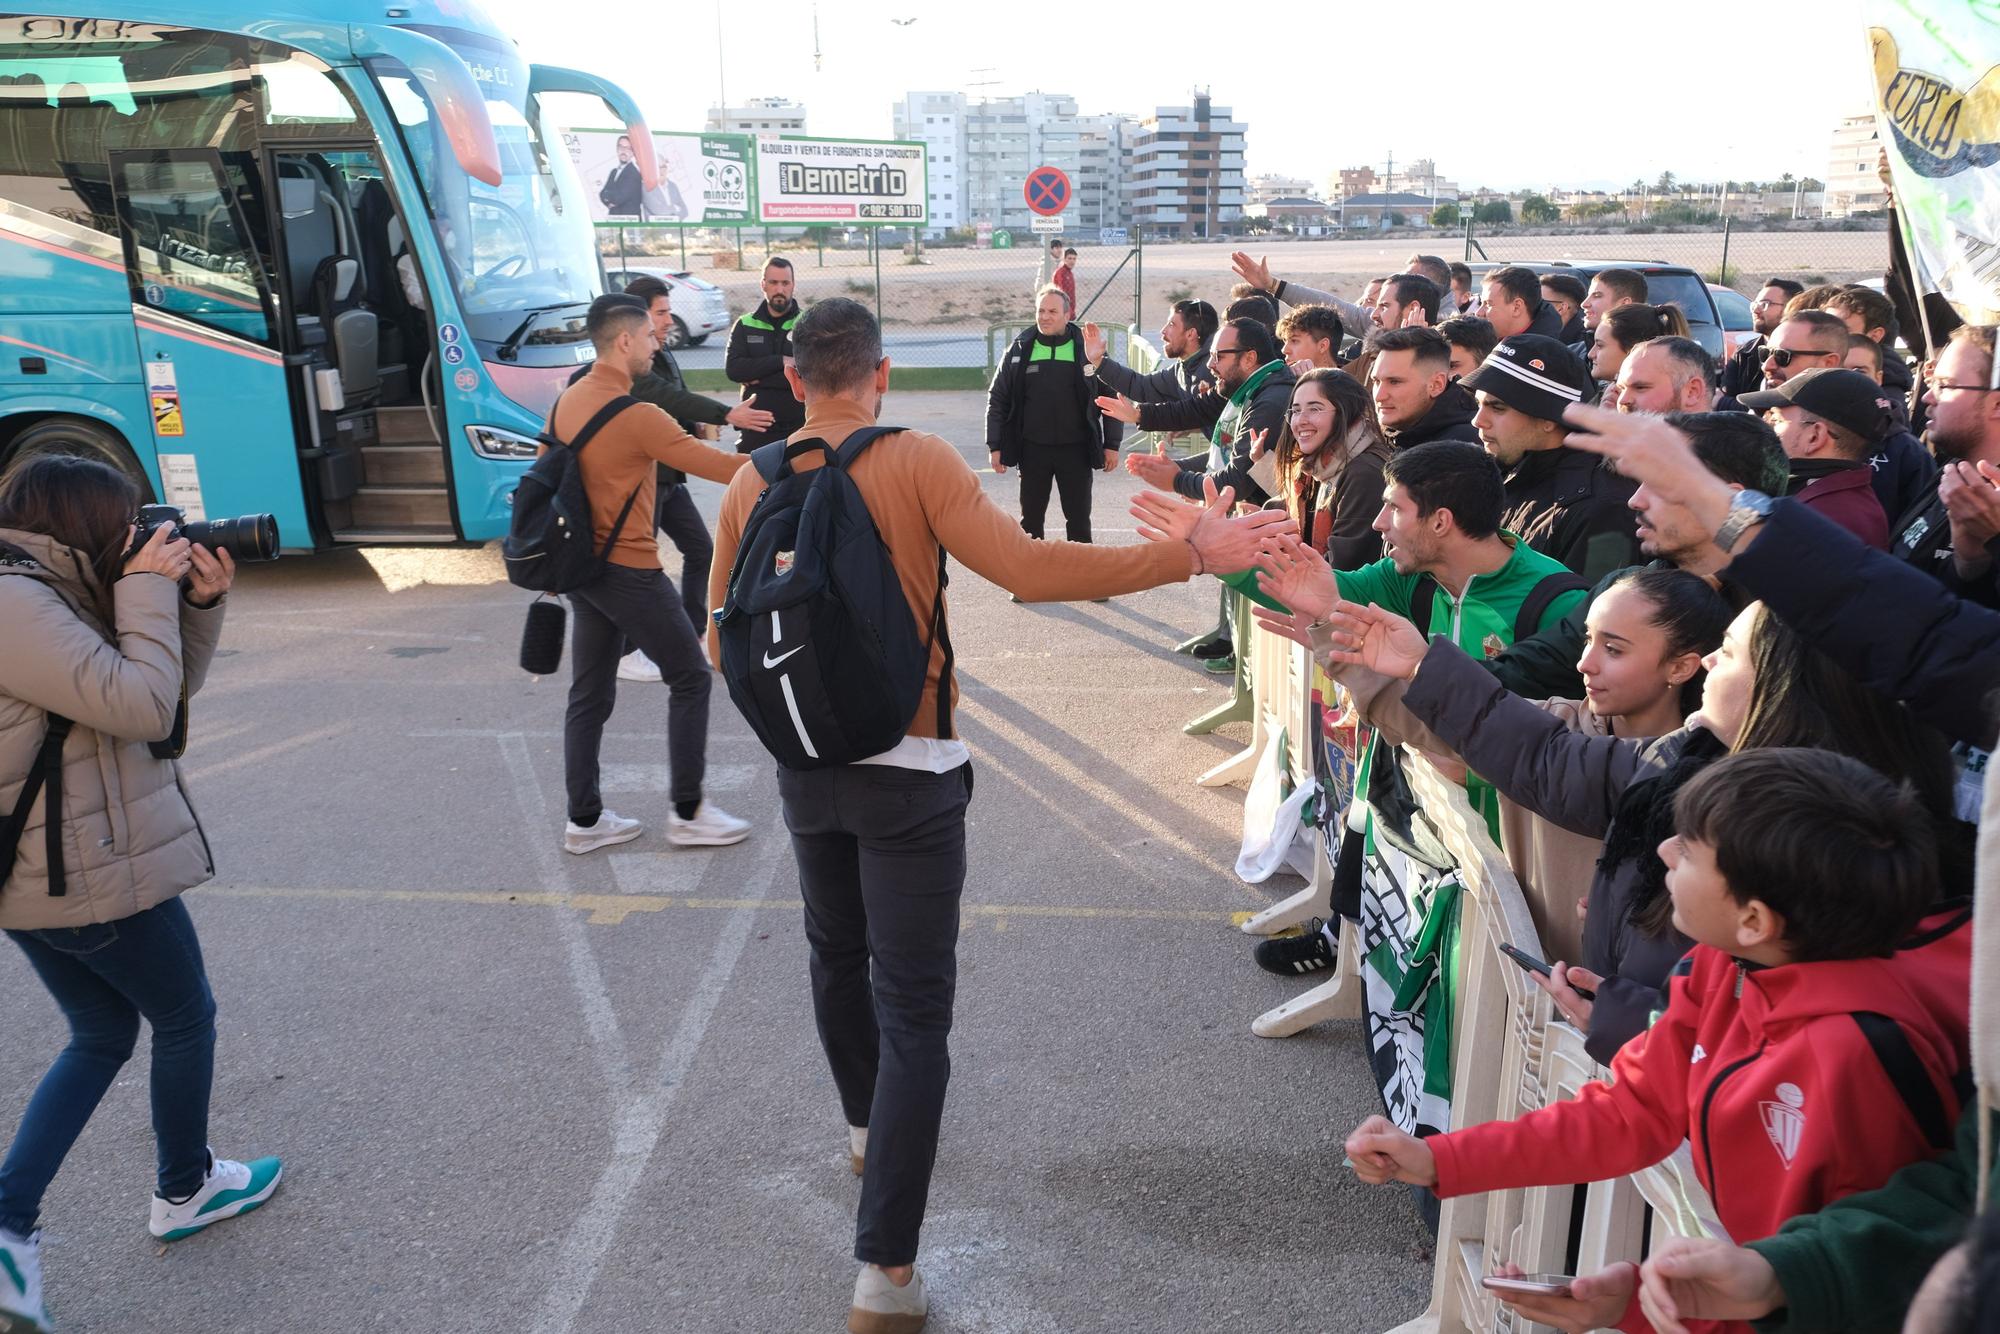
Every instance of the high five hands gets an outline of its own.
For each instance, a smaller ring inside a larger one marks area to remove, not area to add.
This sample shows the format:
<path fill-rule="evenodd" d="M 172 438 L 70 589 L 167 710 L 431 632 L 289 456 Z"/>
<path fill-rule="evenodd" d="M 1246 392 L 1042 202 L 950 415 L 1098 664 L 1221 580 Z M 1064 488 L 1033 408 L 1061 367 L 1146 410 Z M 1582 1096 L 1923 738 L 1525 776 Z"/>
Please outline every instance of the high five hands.
<path fill-rule="evenodd" d="M 1139 521 L 1138 531 L 1144 539 L 1157 542 L 1186 541 L 1193 550 L 1196 564 L 1195 573 L 1230 574 L 1256 565 L 1260 552 L 1281 541 L 1297 539 L 1297 523 L 1280 509 L 1258 509 L 1234 518 L 1228 516 L 1235 499 L 1233 488 L 1217 489 L 1212 477 L 1203 477 L 1204 500 L 1201 504 L 1167 492 L 1141 492 L 1133 498 L 1129 512 Z"/>

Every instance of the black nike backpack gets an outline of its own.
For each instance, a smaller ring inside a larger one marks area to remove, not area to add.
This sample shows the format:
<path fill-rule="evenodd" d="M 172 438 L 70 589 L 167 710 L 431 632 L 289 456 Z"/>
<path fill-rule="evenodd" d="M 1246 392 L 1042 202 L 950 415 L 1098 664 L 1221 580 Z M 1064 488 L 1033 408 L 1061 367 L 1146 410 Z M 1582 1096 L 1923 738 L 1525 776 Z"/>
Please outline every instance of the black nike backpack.
<path fill-rule="evenodd" d="M 622 394 L 603 406 L 567 444 L 553 436 L 553 410 L 549 429 L 538 437 L 546 449 L 522 477 L 514 493 L 509 532 L 502 545 L 503 562 L 510 582 L 521 588 L 548 593 L 566 593 L 591 581 L 600 573 L 643 486 L 637 487 L 626 501 L 600 551 L 595 547 L 592 515 L 577 456 L 590 440 L 614 418 L 640 400 Z"/>
<path fill-rule="evenodd" d="M 953 657 L 944 621 L 945 554 L 940 546 L 938 589 L 928 639 L 920 633 L 890 555 L 847 468 L 877 439 L 905 427 L 869 427 L 851 434 L 836 451 L 821 440 L 776 441 L 752 451 L 751 462 L 768 484 L 746 519 L 723 606 L 713 613 L 725 680 L 732 699 L 767 749 L 786 768 L 802 770 L 840 766 L 889 750 L 901 741 L 919 706 L 934 642 L 942 645 L 945 657 L 938 698 L 938 736 L 950 737 L 949 680 Z M 823 454 L 826 466 L 796 473 L 792 460 L 813 450 Z"/>

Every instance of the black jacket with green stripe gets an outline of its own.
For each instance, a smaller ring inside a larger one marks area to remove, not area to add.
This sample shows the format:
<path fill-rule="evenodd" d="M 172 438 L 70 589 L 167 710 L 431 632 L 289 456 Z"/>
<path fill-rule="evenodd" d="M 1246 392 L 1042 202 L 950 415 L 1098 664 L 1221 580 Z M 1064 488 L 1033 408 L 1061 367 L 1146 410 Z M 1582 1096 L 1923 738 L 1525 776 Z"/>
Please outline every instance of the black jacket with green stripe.
<path fill-rule="evenodd" d="M 793 394 L 783 372 L 785 359 L 792 355 L 791 331 L 800 313 L 795 303 L 784 317 L 773 316 L 767 302 L 761 302 L 756 310 L 739 318 L 732 328 L 724 366 L 726 377 L 742 386 L 742 400 L 773 414 L 775 420 L 768 430 L 739 432 L 738 452 L 746 452 L 770 441 L 787 438 L 804 423 L 804 407 Z"/>
<path fill-rule="evenodd" d="M 1094 376 L 1085 373 L 1081 330 L 1073 322 L 1065 327 L 1063 344 L 1054 348 L 1045 345 L 1039 350 L 1050 355 L 1037 356 L 1037 330 L 1031 326 L 1020 334 L 1005 352 L 990 384 L 986 428 L 986 449 L 1001 453 L 1003 465 L 1018 465 L 1028 414 L 1026 401 L 1031 368 L 1039 374 L 1045 366 L 1058 383 L 1067 382 L 1077 396 L 1088 439 L 1077 442 L 1079 448 L 1090 453 L 1089 463 L 1096 468 L 1100 460 L 1097 451 L 1118 449 L 1123 437 L 1123 423 L 1102 413 L 1096 404 L 1097 395 L 1108 391 Z M 1066 442 L 1041 441 L 1046 444 Z"/>

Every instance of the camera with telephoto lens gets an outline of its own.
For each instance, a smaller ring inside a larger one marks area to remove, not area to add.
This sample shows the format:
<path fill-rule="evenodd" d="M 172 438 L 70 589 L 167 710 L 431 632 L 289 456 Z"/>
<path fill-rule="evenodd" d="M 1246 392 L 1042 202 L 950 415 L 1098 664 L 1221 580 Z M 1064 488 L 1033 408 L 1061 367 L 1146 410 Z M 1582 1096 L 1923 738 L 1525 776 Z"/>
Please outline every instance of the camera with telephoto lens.
<path fill-rule="evenodd" d="M 235 561 L 266 561 L 277 559 L 279 536 L 275 517 L 267 513 L 220 520 L 189 522 L 182 508 L 171 505 L 142 505 L 132 521 L 135 531 L 131 545 L 125 555 L 127 560 L 136 555 L 159 527 L 171 523 L 177 530 L 177 535 L 213 551 L 227 551 Z"/>
<path fill-rule="evenodd" d="M 183 509 L 170 505 L 143 505 L 133 519 L 134 537 L 124 559 L 134 557 L 159 528 L 172 524 L 177 536 L 214 551 L 228 551 L 235 561 L 265 561 L 277 559 L 279 537 L 275 517 L 268 513 L 221 520 L 188 522 Z M 185 680 L 170 733 L 165 738 L 149 743 L 149 751 L 158 759 L 177 759 L 185 752 L 188 734 L 188 713 Z"/>

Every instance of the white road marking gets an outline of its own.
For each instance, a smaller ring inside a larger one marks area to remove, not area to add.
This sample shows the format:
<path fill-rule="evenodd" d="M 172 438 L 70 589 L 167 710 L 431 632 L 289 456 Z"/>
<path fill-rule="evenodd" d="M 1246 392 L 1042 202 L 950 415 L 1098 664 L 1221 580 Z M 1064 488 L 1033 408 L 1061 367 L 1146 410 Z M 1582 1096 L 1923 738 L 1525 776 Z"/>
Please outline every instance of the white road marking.
<path fill-rule="evenodd" d="M 567 1334 L 586 1301 L 604 1259 L 612 1245 L 632 1195 L 642 1179 L 691 1066 L 753 928 L 758 904 L 772 891 L 788 846 L 766 826 L 756 834 L 755 865 L 746 869 L 745 884 L 749 899 L 723 922 L 707 964 L 662 1051 L 658 1072 L 637 1096 L 624 1099 L 615 1125 L 613 1153 L 580 1216 L 570 1225 L 539 1315 L 532 1328 L 535 1334 Z"/>
<path fill-rule="evenodd" d="M 247 751 L 229 751 L 214 760 L 195 766 L 184 766 L 184 778 L 195 781 L 205 781 L 215 775 L 247 765 L 260 763 L 275 756 L 350 731 L 352 723 L 339 723 L 306 732 Z"/>
<path fill-rule="evenodd" d="M 600 768 L 600 787 L 603 792 L 632 793 L 636 792 L 663 793 L 671 791 L 671 766 L 667 764 L 601 763 Z M 747 764 L 711 764 L 707 768 L 703 783 L 704 793 L 743 791 L 754 785 L 760 767 Z"/>
<path fill-rule="evenodd" d="M 717 850 L 713 848 L 699 847 L 656 851 L 613 853 L 609 858 L 615 884 L 620 893 L 682 896 L 695 894 Z"/>
<path fill-rule="evenodd" d="M 631 1070 L 624 1041 L 582 919 L 575 913 L 555 914 L 593 1052 L 616 1106 L 625 1106 L 631 1099 Z M 559 845 L 561 826 L 553 820 L 542 793 L 525 740 L 518 732 L 496 738 L 514 788 L 521 817 L 520 827 L 532 853 L 533 865 L 543 887 L 554 892 L 574 892 Z"/>

